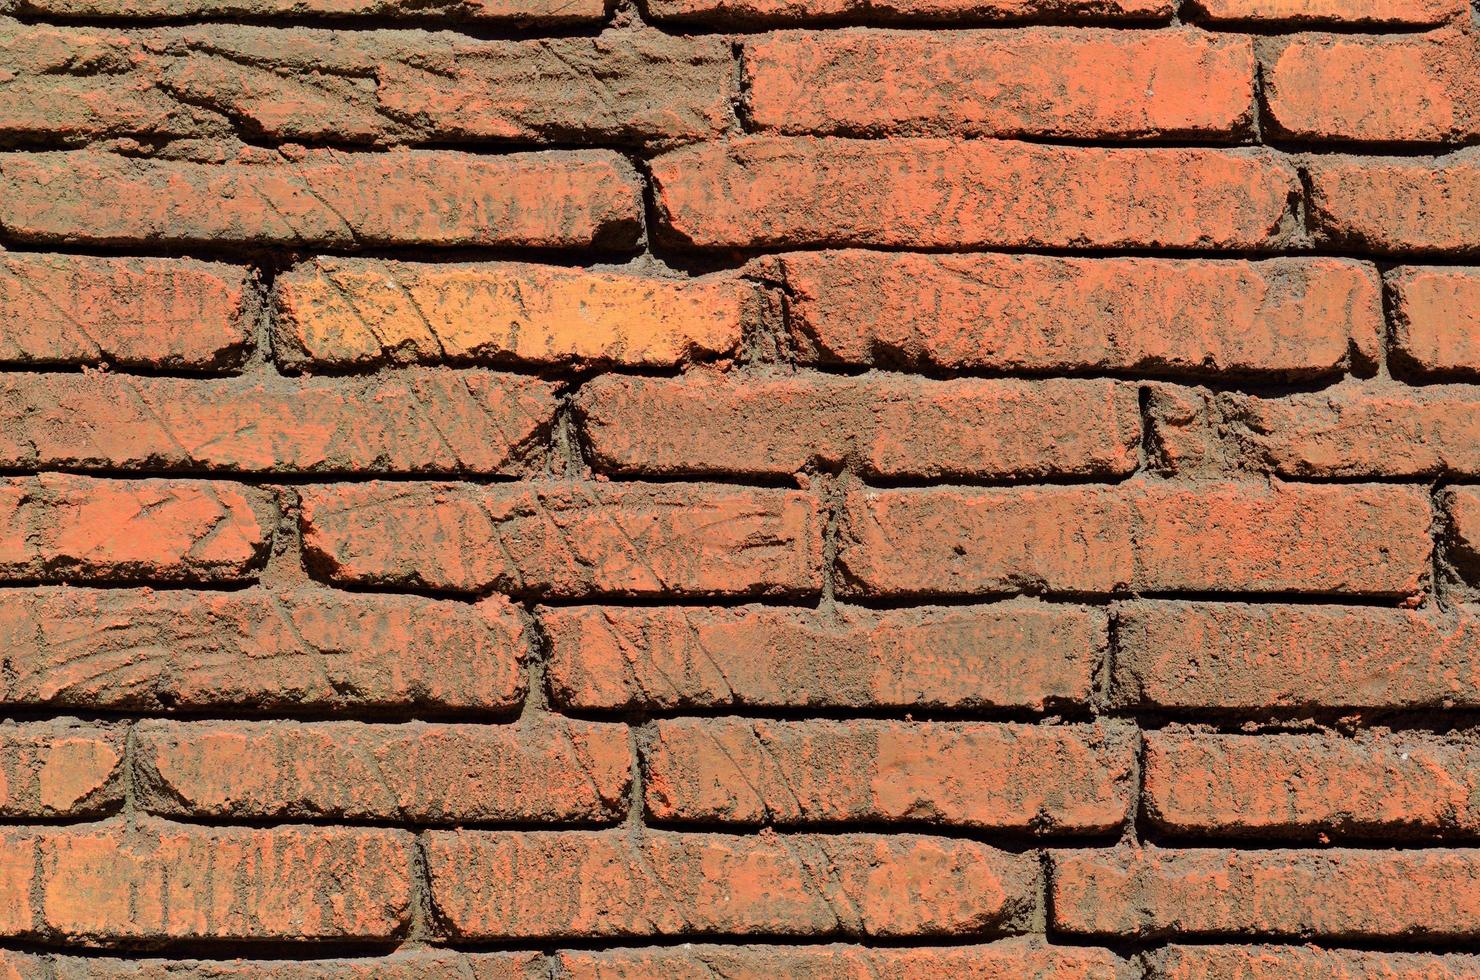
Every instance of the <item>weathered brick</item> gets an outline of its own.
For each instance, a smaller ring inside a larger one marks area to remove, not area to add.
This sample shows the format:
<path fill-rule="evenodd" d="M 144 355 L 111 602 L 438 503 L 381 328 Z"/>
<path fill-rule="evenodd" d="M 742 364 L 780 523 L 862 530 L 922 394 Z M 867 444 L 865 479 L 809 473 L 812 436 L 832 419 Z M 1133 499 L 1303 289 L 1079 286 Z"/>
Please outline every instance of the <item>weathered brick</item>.
<path fill-rule="evenodd" d="M 259 829 L 180 826 L 148 819 L 130 827 L 119 821 L 65 828 L 0 830 L 0 894 L 7 911 L 0 914 L 0 934 L 25 938 L 41 936 L 101 944 L 152 944 L 181 940 L 237 940 L 318 941 L 393 938 L 403 933 L 409 922 L 413 837 L 404 831 L 377 829 L 280 827 Z M 32 862 L 27 874 L 10 876 L 12 857 Z"/>
<path fill-rule="evenodd" d="M 1136 469 L 1141 430 L 1138 391 L 1133 384 L 1096 380 L 929 380 L 897 374 L 853 378 L 814 374 L 760 375 L 704 372 L 669 380 L 607 375 L 583 385 L 576 402 L 594 467 L 612 473 L 650 475 L 791 474 L 815 465 L 855 464 L 860 472 L 883 477 L 957 477 L 1026 479 L 1059 475 L 1125 476 Z"/>
<path fill-rule="evenodd" d="M 1480 134 L 1480 41 L 1474 33 L 1455 30 L 1413 37 L 1378 39 L 1363 37 L 1301 37 L 1283 46 L 1264 63 L 1262 91 L 1273 135 L 1302 140 L 1413 143 L 1464 143 Z"/>
<path fill-rule="evenodd" d="M 125 734 L 123 729 L 62 721 L 54 722 L 8 723 L 0 726 L 0 817 L 10 819 L 73 817 L 104 813 L 120 804 L 123 798 L 122 766 Z M 16 657 L 16 650 L 6 647 L 7 664 Z"/>
<path fill-rule="evenodd" d="M 408 950 L 381 957 L 315 959 L 297 962 L 282 960 L 121 959 L 89 956 L 43 955 L 0 951 L 0 976 L 8 980 L 225 980 L 229 978 L 255 978 L 259 980 L 542 980 L 546 975 L 543 953 L 462 953 L 440 950 Z"/>
<path fill-rule="evenodd" d="M 1404 267 L 1392 274 L 1388 283 L 1393 296 L 1393 347 L 1391 359 L 1395 369 L 1427 374 L 1480 375 L 1480 270 L 1458 268 Z"/>
<path fill-rule="evenodd" d="M 1354 737 L 1302 734 L 1224 735 L 1169 730 L 1146 733 L 1144 806 L 1149 817 L 1158 827 L 1180 834 L 1215 837 L 1251 835 L 1317 839 L 1318 835 L 1395 840 L 1410 838 L 1470 838 L 1480 831 L 1480 745 L 1463 735 L 1446 736 L 1417 731 L 1364 733 Z"/>
<path fill-rule="evenodd" d="M 482 140 L 635 142 L 713 137 L 731 125 L 735 68 L 728 46 L 719 37 L 676 37 L 649 30 L 614 30 L 598 36 L 531 40 L 481 40 L 450 32 L 396 31 L 340 31 L 225 25 L 126 31 L 32 25 L 0 21 L 0 50 L 11 76 L 0 87 L 0 133 L 80 142 L 111 136 L 220 136 L 242 131 L 262 140 L 383 144 Z"/>
<path fill-rule="evenodd" d="M 602 0 L 431 0 L 303 0 L 14 0 L 16 12 L 42 16 L 114 19 L 175 19 L 188 16 L 207 17 L 245 16 L 262 17 L 378 17 L 413 20 L 486 21 L 502 22 L 517 26 L 550 26 L 600 22 L 606 14 Z"/>
<path fill-rule="evenodd" d="M 557 961 L 571 980 L 693 980 L 704 977 L 723 977 L 727 980 L 766 980 L 777 977 L 834 978 L 874 977 L 913 980 L 941 977 L 971 977 L 977 980 L 1019 980 L 1024 977 L 1052 977 L 1058 980 L 1127 980 L 1134 975 L 1128 964 L 1109 951 L 1087 947 L 1052 947 L 1035 938 L 1014 938 L 981 945 L 920 948 L 866 947 L 840 944 L 793 946 L 749 946 L 686 944 L 676 947 L 561 952 Z"/>
<path fill-rule="evenodd" d="M 620 365 L 626 367 L 662 367 L 734 354 L 746 327 L 756 316 L 756 287 L 726 275 L 669 280 L 644 274 L 576 269 L 520 263 L 434 264 L 316 258 L 275 279 L 274 342 L 279 363 L 290 369 L 357 367 L 391 363 L 504 363 Z"/>
<path fill-rule="evenodd" d="M 650 0 L 647 10 L 658 20 L 727 25 L 767 24 L 829 21 L 862 17 L 882 23 L 924 22 L 929 23 L 1021 21 L 1046 16 L 1064 20 L 1121 21 L 1163 20 L 1169 18 L 1175 6 L 1167 0 Z"/>
<path fill-rule="evenodd" d="M 1117 611 L 1119 645 L 1114 667 L 1113 698 L 1119 705 L 1169 709 L 1224 709 L 1237 711 L 1386 708 L 1408 709 L 1480 707 L 1480 611 L 1463 605 L 1451 614 L 1345 606 L 1143 601 L 1122 604 Z"/>
<path fill-rule="evenodd" d="M 1170 946 L 1149 956 L 1150 980 L 1349 980 L 1467 980 L 1480 974 L 1480 957 L 1475 956 L 1317 948 L 1310 946 L 1260 946 L 1204 945 L 1196 946 Z"/>
<path fill-rule="evenodd" d="M 80 579 L 225 582 L 254 579 L 271 543 L 270 500 L 261 491 L 232 483 L 180 480 L 113 480 L 52 473 L 0 480 L 0 579 L 56 582 Z"/>
<path fill-rule="evenodd" d="M 408 586 L 475 592 L 490 588 L 522 595 L 573 597 L 601 595 L 807 595 L 821 590 L 822 516 L 819 498 L 807 493 L 701 484 L 677 485 L 550 483 L 487 486 L 369 482 L 349 485 L 307 487 L 302 492 L 304 541 L 308 562 L 334 582 Z"/>
<path fill-rule="evenodd" d="M 1445 487 L 1440 500 L 1447 520 L 1449 536 L 1447 551 L 1444 556 L 1465 581 L 1471 584 L 1480 584 L 1480 487 L 1468 486 Z"/>
<path fill-rule="evenodd" d="M 309 150 L 294 159 L 216 164 L 131 158 L 93 151 L 6 154 L 0 161 L 0 221 L 17 241 L 118 245 L 153 243 L 244 246 L 264 244 L 350 248 L 380 245 L 589 247 L 626 250 L 634 245 L 641 227 L 642 202 L 632 165 L 611 151 L 584 150 L 484 156 L 438 151 L 367 153 Z"/>
<path fill-rule="evenodd" d="M 355 595 L 315 589 L 214 592 L 40 588 L 0 590 L 0 649 L 7 652 L 9 668 L 0 674 L 0 704 L 95 710 L 383 711 L 506 712 L 521 703 L 526 686 L 522 663 L 530 642 L 520 618 L 508 601 L 496 598 L 473 605 L 408 596 Z"/>
<path fill-rule="evenodd" d="M 1035 903 L 1040 871 L 1033 854 L 1011 854 L 972 841 L 909 836 L 846 835 L 745 837 L 648 831 L 635 838 L 623 831 L 511 832 L 436 832 L 424 836 L 434 903 L 454 940 L 665 936 L 689 934 L 832 936 L 972 935 L 1023 928 Z"/>
<path fill-rule="evenodd" d="M 248 270 L 242 267 L 184 259 L 116 258 L 0 252 L 0 315 L 7 325 L 0 337 L 0 365 L 25 367 L 106 363 L 126 368 L 217 370 L 236 367 L 249 347 L 257 303 Z"/>
<path fill-rule="evenodd" d="M 428 824 L 541 821 L 611 821 L 625 814 L 632 759 L 626 726 L 553 718 L 531 724 L 483 725 L 368 725 L 355 722 L 142 722 L 135 728 L 141 806 L 158 815 L 239 819 L 372 819 Z"/>
<path fill-rule="evenodd" d="M 1298 27 L 1311 26 L 1431 26 L 1456 18 L 1467 11 L 1467 0 L 1191 0 L 1183 15 L 1215 24 L 1289 25 Z"/>
<path fill-rule="evenodd" d="M 1480 387 L 1468 385 L 1435 385 L 1420 387 L 1378 382 L 1344 385 L 1319 392 L 1272 398 L 1228 394 L 1221 398 L 1222 414 L 1243 447 L 1249 465 L 1289 477 L 1346 477 L 1389 478 L 1442 474 L 1480 475 Z"/>
<path fill-rule="evenodd" d="M 132 378 L 114 373 L 23 374 L 0 377 L 0 466 L 30 468 L 207 470 L 231 472 L 338 473 L 519 474 L 542 461 L 557 403 L 554 384 L 529 377 L 484 372 L 413 368 L 368 379 L 224 379 Z"/>
<path fill-rule="evenodd" d="M 743 707 L 1030 709 L 1087 704 L 1097 667 L 1107 648 L 1107 621 L 1100 611 L 1069 605 L 1011 601 L 981 607 L 943 607 L 879 612 L 840 606 L 832 617 L 809 610 L 766 608 L 643 608 L 587 607 L 541 608 L 537 612 L 551 645 L 548 669 L 552 696 L 564 708 L 599 710 Z"/>
<path fill-rule="evenodd" d="M 1480 851 L 1435 849 L 1407 851 L 1346 849 L 1229 851 L 1213 849 L 1176 850 L 1124 847 L 1113 850 L 1054 851 L 1050 876 L 1052 927 L 1076 935 L 1131 937 L 1228 936 L 1251 934 L 1265 937 L 1455 941 L 1473 938 L 1480 927 L 1472 913 L 1480 899 Z"/>
<path fill-rule="evenodd" d="M 648 816 L 659 821 L 753 824 L 808 825 L 844 822 L 894 821 L 1048 834 L 1106 832 L 1123 824 L 1131 807 L 1134 742 L 1127 729 L 1094 725 L 1053 726 L 965 723 L 916 723 L 881 721 L 784 721 L 708 718 L 661 721 L 644 756 L 644 790 Z"/>
<path fill-rule="evenodd" d="M 1320 241 L 1347 247 L 1357 247 L 1383 253 L 1480 255 L 1480 156 L 1473 149 L 1435 158 L 1366 158 L 1336 155 L 1314 156 L 1308 166 L 1311 185 L 1311 219 Z"/>
<path fill-rule="evenodd" d="M 786 254 L 758 267 L 787 285 L 790 335 L 801 362 L 814 363 L 1024 371 L 1106 371 L 1203 376 L 1323 377 L 1375 359 L 1383 329 L 1381 286 L 1374 268 L 1346 260 L 1278 258 L 1260 262 L 1121 258 L 1076 259 L 1033 255 L 922 255 L 843 250 Z"/>
<path fill-rule="evenodd" d="M 987 246 L 1089 248 L 1134 247 L 1259 249 L 1282 241 L 1299 185 L 1294 167 L 1268 151 L 1170 148 L 1130 149 L 917 138 L 887 140 L 757 136 L 688 146 L 654 159 L 651 168 L 666 238 L 697 247 L 765 248 L 815 244 L 926 247 Z"/>
<path fill-rule="evenodd" d="M 743 56 L 749 117 L 759 129 L 794 134 L 873 136 L 899 134 L 1097 138 L 1173 138 L 1234 139 L 1249 133 L 1253 122 L 1255 61 L 1251 39 L 1190 31 L 1114 31 L 1049 29 L 969 32 L 874 31 L 782 32 L 746 42 Z"/>
<path fill-rule="evenodd" d="M 1187 483 L 1140 481 L 1108 487 L 1082 486 L 965 489 L 851 490 L 846 494 L 838 562 L 842 590 L 848 595 L 967 595 L 1024 592 L 1104 594 L 1125 591 L 1302 592 L 1410 596 L 1424 585 L 1431 553 L 1429 500 L 1417 486 L 1267 484 L 1260 482 Z"/>

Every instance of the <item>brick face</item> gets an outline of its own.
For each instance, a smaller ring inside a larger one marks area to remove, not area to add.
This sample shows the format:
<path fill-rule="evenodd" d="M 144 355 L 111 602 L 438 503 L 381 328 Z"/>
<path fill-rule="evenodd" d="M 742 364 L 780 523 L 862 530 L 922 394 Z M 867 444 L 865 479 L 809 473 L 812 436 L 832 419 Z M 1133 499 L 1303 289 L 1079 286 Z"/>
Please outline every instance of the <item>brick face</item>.
<path fill-rule="evenodd" d="M 1019 980 L 1473 980 L 1480 975 L 1480 33 L 1464 0 L 0 0 L 0 980 Z"/>

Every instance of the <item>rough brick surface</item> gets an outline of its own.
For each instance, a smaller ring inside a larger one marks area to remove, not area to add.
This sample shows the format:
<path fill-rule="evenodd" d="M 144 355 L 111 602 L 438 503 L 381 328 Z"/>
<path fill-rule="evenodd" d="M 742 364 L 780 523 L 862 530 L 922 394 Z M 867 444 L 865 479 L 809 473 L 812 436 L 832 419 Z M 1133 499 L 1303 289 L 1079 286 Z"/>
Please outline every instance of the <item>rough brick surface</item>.
<path fill-rule="evenodd" d="M 1246 980 L 1357 980 L 1361 978 L 1381 977 L 1387 980 L 1461 980 L 1480 972 L 1480 959 L 1475 956 L 1323 949 L 1306 946 L 1235 946 L 1214 944 L 1201 946 L 1171 946 L 1151 959 L 1149 976 L 1156 980 L 1209 980 L 1213 978 L 1236 977 Z"/>
<path fill-rule="evenodd" d="M 1396 367 L 1426 374 L 1480 376 L 1480 270 L 1406 267 L 1397 271 L 1390 280 L 1394 300 L 1393 357 Z"/>
<path fill-rule="evenodd" d="M 1432 26 L 1457 18 L 1466 12 L 1465 0 L 1193 0 L 1188 9 L 1200 20 L 1219 25 L 1248 25 L 1261 28 L 1286 26 L 1300 28 L 1311 26 L 1337 27 Z"/>
<path fill-rule="evenodd" d="M 122 769 L 125 733 L 122 729 L 56 722 L 8 724 L 0 729 L 0 815 L 7 819 L 71 817 L 103 813 L 123 802 Z"/>
<path fill-rule="evenodd" d="M 1429 159 L 1323 156 L 1314 158 L 1310 166 L 1312 220 L 1320 239 L 1382 253 L 1475 255 L 1480 249 L 1480 155 L 1472 150 Z"/>
<path fill-rule="evenodd" d="M 695 22 L 709 24 L 739 24 L 813 22 L 865 17 L 887 23 L 904 22 L 935 23 L 1030 20 L 1039 17 L 1075 20 L 1145 20 L 1168 17 L 1174 7 L 1165 0 L 651 0 L 649 10 L 660 21 Z"/>
<path fill-rule="evenodd" d="M 376 17 L 430 21 L 489 21 L 523 25 L 551 26 L 599 22 L 605 10 L 599 0 L 406 0 L 120 0 L 15 0 L 14 7 L 17 13 L 73 18 L 135 18 L 143 20 L 191 16 L 233 16 Z"/>

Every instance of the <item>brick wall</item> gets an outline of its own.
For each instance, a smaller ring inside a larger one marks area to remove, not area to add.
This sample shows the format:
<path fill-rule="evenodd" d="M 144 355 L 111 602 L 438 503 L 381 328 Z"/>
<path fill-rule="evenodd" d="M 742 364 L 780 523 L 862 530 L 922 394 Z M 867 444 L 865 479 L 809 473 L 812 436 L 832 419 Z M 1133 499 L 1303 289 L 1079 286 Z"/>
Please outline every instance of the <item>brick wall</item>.
<path fill-rule="evenodd" d="M 661 0 L 605 7 L 601 0 L 7 0 L 0 22 L 0 903 L 0 977 L 15 980 L 846 978 L 1480 978 L 1480 753 L 1480 34 L 1467 0 Z"/>

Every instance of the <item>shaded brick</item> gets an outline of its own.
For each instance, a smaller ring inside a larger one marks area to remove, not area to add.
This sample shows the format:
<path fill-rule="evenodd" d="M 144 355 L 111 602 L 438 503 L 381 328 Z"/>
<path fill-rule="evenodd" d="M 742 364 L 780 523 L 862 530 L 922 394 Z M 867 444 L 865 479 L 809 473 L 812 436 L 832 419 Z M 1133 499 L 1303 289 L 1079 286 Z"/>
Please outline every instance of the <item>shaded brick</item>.
<path fill-rule="evenodd" d="M 1480 957 L 1419 953 L 1324 949 L 1307 946 L 1246 946 L 1208 945 L 1204 946 L 1171 946 L 1148 957 L 1152 980 L 1217 980 L 1236 977 L 1240 980 L 1367 980 L 1379 977 L 1385 980 L 1466 980 L 1480 974 Z"/>
<path fill-rule="evenodd" d="M 1048 16 L 1070 20 L 1122 20 L 1133 21 L 1169 18 L 1175 6 L 1165 0 L 651 0 L 647 10 L 659 21 L 732 25 L 737 24 L 814 22 L 863 17 L 883 23 L 910 22 L 936 23 L 1016 21 Z"/>
<path fill-rule="evenodd" d="M 1194 18 L 1217 24 L 1231 24 L 1311 26 L 1432 26 L 1458 17 L 1467 10 L 1465 0 L 1192 0 L 1187 10 Z"/>
<path fill-rule="evenodd" d="M 1480 253 L 1480 156 L 1474 151 L 1464 151 L 1436 158 L 1366 158 L 1336 155 L 1315 156 L 1309 164 L 1312 222 L 1320 241 L 1386 253 L 1470 255 Z"/>
<path fill-rule="evenodd" d="M 1480 270 L 1459 268 L 1403 267 L 1388 279 L 1394 300 L 1392 359 L 1396 368 L 1427 374 L 1460 374 L 1472 377 L 1480 373 Z"/>
<path fill-rule="evenodd" d="M 74 817 L 103 813 L 118 806 L 123 800 L 122 769 L 125 733 L 123 729 L 60 721 L 8 723 L 0 727 L 0 817 L 11 819 Z M 17 652 L 7 647 L 6 656 L 13 659 Z"/>
<path fill-rule="evenodd" d="M 516 25 L 558 25 L 601 22 L 606 12 L 602 0 L 434 0 L 430 4 L 424 0 L 15 0 L 16 12 L 47 16 L 112 19 L 125 17 L 143 19 L 174 19 L 187 16 L 257 16 L 390 17 L 422 20 L 491 21 Z"/>

